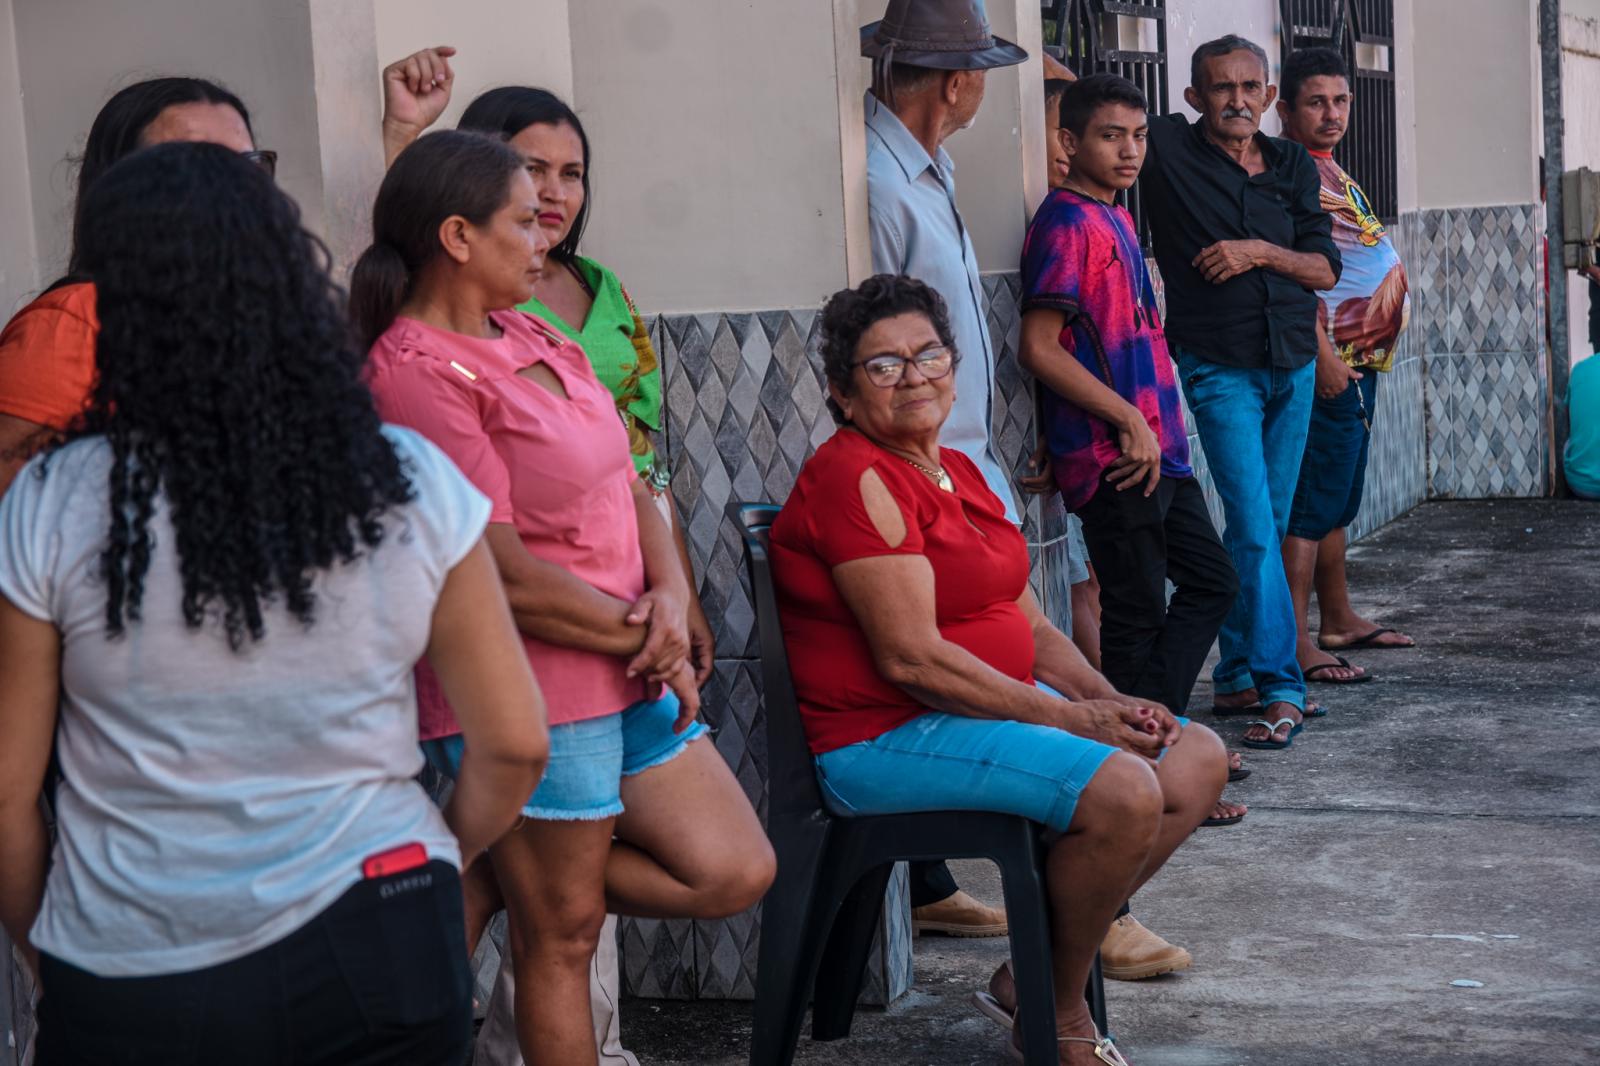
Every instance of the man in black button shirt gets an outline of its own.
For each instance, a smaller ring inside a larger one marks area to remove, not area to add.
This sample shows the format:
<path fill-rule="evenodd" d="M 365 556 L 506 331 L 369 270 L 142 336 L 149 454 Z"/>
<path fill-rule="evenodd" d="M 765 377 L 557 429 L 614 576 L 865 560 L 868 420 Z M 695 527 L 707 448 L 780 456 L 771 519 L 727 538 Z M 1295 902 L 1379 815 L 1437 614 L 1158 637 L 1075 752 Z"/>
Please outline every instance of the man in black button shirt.
<path fill-rule="evenodd" d="M 1203 116 L 1197 124 L 1177 115 L 1150 120 L 1148 158 L 1141 182 L 1167 298 L 1166 334 L 1226 517 L 1224 537 L 1240 579 L 1241 590 L 1220 635 L 1221 660 L 1213 675 L 1217 711 L 1260 713 L 1244 735 L 1246 747 L 1274 749 L 1288 747 L 1306 712 L 1305 686 L 1296 657 L 1296 621 L 1280 553 L 1307 433 L 1314 388 L 1317 290 L 1333 287 L 1341 267 L 1329 216 L 1319 207 L 1319 176 L 1303 146 L 1261 134 L 1259 123 L 1276 96 L 1261 47 L 1232 34 L 1197 48 L 1185 100 Z"/>

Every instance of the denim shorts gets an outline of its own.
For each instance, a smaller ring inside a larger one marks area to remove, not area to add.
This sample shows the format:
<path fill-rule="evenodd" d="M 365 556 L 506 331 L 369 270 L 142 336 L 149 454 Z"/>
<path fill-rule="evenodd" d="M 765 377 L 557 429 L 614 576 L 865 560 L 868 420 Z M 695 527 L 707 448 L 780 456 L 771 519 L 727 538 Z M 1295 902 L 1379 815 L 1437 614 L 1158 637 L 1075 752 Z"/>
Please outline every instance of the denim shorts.
<path fill-rule="evenodd" d="M 991 811 L 1023 816 L 1062 833 L 1069 829 L 1079 796 L 1100 767 L 1117 749 L 1054 727 L 1006 720 L 972 718 L 930 711 L 880 736 L 816 756 L 817 775 L 825 805 L 838 816 L 891 814 L 943 810 Z"/>
<path fill-rule="evenodd" d="M 684 751 L 690 742 L 708 733 L 705 724 L 696 720 L 681 734 L 671 730 L 679 714 L 679 699 L 668 689 L 658 700 L 637 702 L 619 713 L 550 727 L 550 756 L 544 776 L 522 811 L 528 818 L 545 821 L 596 821 L 622 814 L 624 807 L 620 793 L 621 780 L 670 761 Z M 461 733 L 422 742 L 423 753 L 434 769 L 454 780 L 458 776 L 464 744 Z"/>
<path fill-rule="evenodd" d="M 1378 372 L 1367 368 L 1359 381 L 1352 381 L 1341 396 L 1328 400 L 1316 396 L 1313 404 L 1305 450 L 1290 514 L 1288 534 L 1315 542 L 1354 521 L 1362 501 L 1371 434 L 1368 427 L 1375 411 Z"/>
<path fill-rule="evenodd" d="M 1075 514 L 1069 513 L 1067 517 L 1068 559 L 1068 584 L 1074 585 L 1087 581 L 1090 575 L 1088 553 L 1082 531 L 1081 519 Z"/>

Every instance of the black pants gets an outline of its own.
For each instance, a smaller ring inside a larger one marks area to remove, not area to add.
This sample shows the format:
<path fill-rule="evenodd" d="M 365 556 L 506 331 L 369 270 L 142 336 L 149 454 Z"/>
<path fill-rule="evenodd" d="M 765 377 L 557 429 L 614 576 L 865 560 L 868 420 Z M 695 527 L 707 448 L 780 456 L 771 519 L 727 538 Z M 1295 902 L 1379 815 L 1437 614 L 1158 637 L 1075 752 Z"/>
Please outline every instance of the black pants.
<path fill-rule="evenodd" d="M 197 971 L 149 977 L 101 978 L 50 956 L 42 957 L 37 1066 L 379 1066 L 456 1066 L 466 1060 L 471 1037 L 471 992 L 459 875 L 451 865 L 436 860 L 423 867 L 358 883 L 322 913 L 284 939 L 234 961 Z"/>
<path fill-rule="evenodd" d="M 1137 487 L 1121 492 L 1107 482 L 1079 512 L 1088 553 L 1100 582 L 1102 672 L 1121 693 L 1160 701 L 1175 713 L 1184 714 L 1197 676 L 1237 593 L 1238 582 L 1234 567 L 1213 526 L 1198 482 L 1193 478 L 1163 478 L 1149 498 Z M 1165 588 L 1169 578 L 1176 588 L 1169 604 Z"/>

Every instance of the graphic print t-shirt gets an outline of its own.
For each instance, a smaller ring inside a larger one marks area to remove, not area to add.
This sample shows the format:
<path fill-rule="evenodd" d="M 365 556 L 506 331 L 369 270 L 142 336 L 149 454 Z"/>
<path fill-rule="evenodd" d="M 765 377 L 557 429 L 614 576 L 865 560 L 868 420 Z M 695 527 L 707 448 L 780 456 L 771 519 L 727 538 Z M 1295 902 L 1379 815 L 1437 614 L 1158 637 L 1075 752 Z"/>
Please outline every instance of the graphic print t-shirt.
<path fill-rule="evenodd" d="M 1388 371 L 1393 365 L 1395 344 L 1409 317 L 1408 286 L 1405 271 L 1383 224 L 1378 219 L 1365 193 L 1329 154 L 1310 152 L 1321 179 L 1320 205 L 1333 218 L 1333 238 L 1345 264 L 1335 288 L 1320 293 L 1319 320 L 1341 358 L 1352 367 Z"/>
<path fill-rule="evenodd" d="M 1187 437 L 1180 407 L 1174 372 L 1157 309 L 1153 287 L 1130 215 L 1123 207 L 1103 204 L 1068 189 L 1057 189 L 1046 198 L 1028 229 L 1022 256 L 1023 311 L 1044 308 L 1065 312 L 1065 321 L 1057 342 L 1093 375 L 1139 410 L 1161 443 L 1163 477 L 1187 477 L 1192 474 Z M 1121 455 L 1115 428 L 1041 385 L 1047 443 L 1065 508 L 1073 511 L 1087 504 L 1097 491 L 1105 469 Z"/>

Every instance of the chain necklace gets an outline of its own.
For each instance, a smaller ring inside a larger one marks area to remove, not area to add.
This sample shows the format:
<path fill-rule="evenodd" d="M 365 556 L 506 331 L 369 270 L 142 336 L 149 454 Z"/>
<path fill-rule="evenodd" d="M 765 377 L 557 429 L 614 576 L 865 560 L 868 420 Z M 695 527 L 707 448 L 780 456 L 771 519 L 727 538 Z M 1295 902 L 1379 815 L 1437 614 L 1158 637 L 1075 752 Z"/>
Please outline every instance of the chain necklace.
<path fill-rule="evenodd" d="M 949 475 L 945 470 L 930 468 L 906 457 L 900 456 L 907 463 L 929 478 L 943 491 L 954 493 L 953 483 Z"/>

